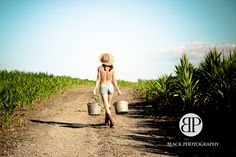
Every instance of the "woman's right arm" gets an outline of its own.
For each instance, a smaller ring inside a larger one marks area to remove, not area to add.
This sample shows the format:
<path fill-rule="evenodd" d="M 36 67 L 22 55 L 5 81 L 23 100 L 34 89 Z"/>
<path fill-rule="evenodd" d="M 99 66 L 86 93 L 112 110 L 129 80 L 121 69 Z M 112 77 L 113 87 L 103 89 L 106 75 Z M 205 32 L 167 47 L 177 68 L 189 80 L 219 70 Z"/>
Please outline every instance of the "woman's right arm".
<path fill-rule="evenodd" d="M 97 71 L 97 76 L 96 83 L 95 87 L 93 91 L 93 94 L 96 95 L 96 91 L 99 85 L 101 80 L 100 76 L 99 67 Z"/>

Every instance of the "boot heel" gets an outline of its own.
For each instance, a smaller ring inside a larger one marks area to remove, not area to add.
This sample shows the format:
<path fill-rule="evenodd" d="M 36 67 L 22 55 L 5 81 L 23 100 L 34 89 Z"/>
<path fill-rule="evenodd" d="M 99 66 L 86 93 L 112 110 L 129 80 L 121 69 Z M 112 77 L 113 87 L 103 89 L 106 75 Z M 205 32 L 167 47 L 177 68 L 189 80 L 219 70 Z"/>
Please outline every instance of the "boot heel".
<path fill-rule="evenodd" d="M 105 114 L 105 124 L 106 126 L 109 125 L 109 118 L 107 112 Z"/>
<path fill-rule="evenodd" d="M 111 115 L 112 114 L 108 114 L 109 119 L 110 123 L 110 128 L 113 128 L 114 126 L 114 121 Z"/>

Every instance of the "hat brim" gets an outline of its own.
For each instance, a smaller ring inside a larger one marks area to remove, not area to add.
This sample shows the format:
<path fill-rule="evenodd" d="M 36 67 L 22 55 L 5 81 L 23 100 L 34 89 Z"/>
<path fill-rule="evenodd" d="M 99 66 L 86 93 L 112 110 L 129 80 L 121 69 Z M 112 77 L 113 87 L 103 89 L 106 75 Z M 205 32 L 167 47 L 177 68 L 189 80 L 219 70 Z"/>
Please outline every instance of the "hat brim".
<path fill-rule="evenodd" d="M 104 53 L 100 55 L 99 59 L 102 64 L 109 65 L 113 65 L 114 61 L 114 59 L 112 55 L 108 53 Z M 108 55 L 109 57 L 109 61 L 106 62 L 102 61 L 102 59 L 104 55 Z"/>

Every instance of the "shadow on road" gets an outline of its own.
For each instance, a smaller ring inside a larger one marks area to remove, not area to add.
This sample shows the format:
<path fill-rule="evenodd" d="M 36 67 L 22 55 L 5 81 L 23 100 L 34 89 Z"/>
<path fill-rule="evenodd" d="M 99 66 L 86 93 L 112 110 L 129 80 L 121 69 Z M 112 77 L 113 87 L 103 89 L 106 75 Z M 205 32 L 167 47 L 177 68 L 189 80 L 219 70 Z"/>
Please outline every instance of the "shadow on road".
<path fill-rule="evenodd" d="M 61 127 L 70 128 L 83 128 L 87 127 L 94 128 L 98 128 L 98 129 L 102 127 L 102 126 L 106 126 L 103 124 L 85 124 L 73 123 L 61 122 L 51 121 L 47 121 L 37 120 L 31 119 L 30 121 L 35 123 L 39 123 L 51 125 L 57 125 Z"/>
<path fill-rule="evenodd" d="M 152 102 L 140 102 L 140 103 L 129 104 L 129 114 L 125 115 L 131 118 L 141 118 L 142 120 L 137 127 L 141 129 L 137 131 L 133 131 L 130 135 L 126 135 L 124 138 L 137 141 L 141 144 L 139 145 L 131 146 L 143 151 L 161 154 L 179 156 L 192 156 L 196 157 L 213 156 L 219 156 L 219 154 L 228 154 L 231 156 L 236 154 L 234 143 L 233 139 L 234 133 L 230 132 L 227 136 L 227 131 L 221 132 L 224 129 L 220 129 L 211 124 L 215 117 L 209 120 L 205 118 L 208 116 L 202 117 L 204 123 L 204 128 L 199 135 L 192 137 L 188 137 L 182 134 L 179 128 L 179 121 L 182 116 L 178 116 L 176 115 L 172 116 L 168 114 L 161 113 L 159 114 L 163 116 L 153 118 L 152 115 Z M 223 123 L 219 121 L 215 123 L 217 123 L 219 127 Z M 216 119 L 219 120 L 220 118 Z"/>

